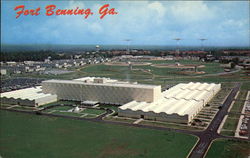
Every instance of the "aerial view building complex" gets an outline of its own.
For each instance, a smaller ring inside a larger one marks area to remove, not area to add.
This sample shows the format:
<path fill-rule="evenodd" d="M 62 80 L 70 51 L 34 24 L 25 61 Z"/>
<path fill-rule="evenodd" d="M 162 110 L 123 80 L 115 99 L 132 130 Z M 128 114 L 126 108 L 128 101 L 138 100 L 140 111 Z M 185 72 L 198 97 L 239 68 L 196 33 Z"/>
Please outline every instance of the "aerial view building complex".
<path fill-rule="evenodd" d="M 63 100 L 100 103 L 105 104 L 119 105 L 118 110 L 118 116 L 136 118 L 140 118 L 158 121 L 166 121 L 189 124 L 197 114 L 216 94 L 221 88 L 221 84 L 195 83 L 192 82 L 179 84 L 165 91 L 161 92 L 161 86 L 132 83 L 115 80 L 106 78 L 85 77 L 73 80 L 47 80 L 42 82 L 42 86 L 33 87 L 4 93 L 1 94 L 1 102 L 9 104 L 18 105 L 38 106 L 59 100 Z"/>
<path fill-rule="evenodd" d="M 48 93 L 57 95 L 58 99 L 78 101 L 92 101 L 109 104 L 123 105 L 118 108 L 118 116 L 137 118 L 141 118 L 160 121 L 168 121 L 188 124 L 195 116 L 213 97 L 221 88 L 220 84 L 197 83 L 179 84 L 161 93 L 161 86 L 150 85 L 146 85 L 134 83 L 123 82 L 106 78 L 100 78 L 86 77 L 81 79 L 71 80 L 51 80 L 43 81 L 42 84 L 43 93 Z"/>

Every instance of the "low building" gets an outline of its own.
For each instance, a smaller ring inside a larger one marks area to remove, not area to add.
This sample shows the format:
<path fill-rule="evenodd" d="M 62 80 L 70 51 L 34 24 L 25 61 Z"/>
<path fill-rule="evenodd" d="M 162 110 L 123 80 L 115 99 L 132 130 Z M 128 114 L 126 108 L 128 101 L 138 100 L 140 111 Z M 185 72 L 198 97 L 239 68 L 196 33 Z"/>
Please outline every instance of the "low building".
<path fill-rule="evenodd" d="M 20 105 L 27 106 L 38 106 L 46 104 L 57 101 L 57 95 L 48 94 L 42 93 L 41 85 L 36 87 L 28 88 L 13 91 L 2 93 L 1 94 L 1 103 L 6 104 Z"/>
<path fill-rule="evenodd" d="M 6 75 L 7 74 L 7 70 L 5 69 L 1 69 L 0 71 L 0 75 Z"/>
<path fill-rule="evenodd" d="M 132 101 L 126 104 L 119 107 L 118 110 L 118 116 L 127 117 L 137 118 L 141 118 L 158 121 L 165 121 L 181 123 L 189 124 L 192 120 L 198 113 L 214 96 L 221 88 L 221 85 L 219 84 L 195 83 L 191 82 L 187 84 L 179 84 L 167 90 L 162 93 L 162 97 L 156 101 L 149 103 L 144 102 Z"/>
<path fill-rule="evenodd" d="M 6 65 L 11 66 L 16 66 L 18 64 L 16 62 L 12 61 L 8 61 L 7 63 L 6 61 Z"/>

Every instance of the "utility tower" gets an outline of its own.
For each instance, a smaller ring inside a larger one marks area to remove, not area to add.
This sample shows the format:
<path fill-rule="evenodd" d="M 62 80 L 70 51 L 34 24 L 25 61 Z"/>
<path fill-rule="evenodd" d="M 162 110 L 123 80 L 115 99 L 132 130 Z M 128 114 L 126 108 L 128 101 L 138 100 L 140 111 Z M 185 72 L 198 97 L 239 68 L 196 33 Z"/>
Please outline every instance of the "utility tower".
<path fill-rule="evenodd" d="M 180 53 L 180 50 L 179 41 L 183 39 L 179 38 L 174 38 L 173 40 L 177 41 L 176 42 L 176 53 L 178 57 Z"/>
<path fill-rule="evenodd" d="M 123 41 L 127 42 L 127 51 L 129 55 L 129 50 L 130 52 L 129 47 L 131 40 L 132 39 L 126 39 Z"/>
<path fill-rule="evenodd" d="M 198 39 L 201 41 L 201 49 L 204 53 L 204 41 L 208 39 L 202 38 Z"/>

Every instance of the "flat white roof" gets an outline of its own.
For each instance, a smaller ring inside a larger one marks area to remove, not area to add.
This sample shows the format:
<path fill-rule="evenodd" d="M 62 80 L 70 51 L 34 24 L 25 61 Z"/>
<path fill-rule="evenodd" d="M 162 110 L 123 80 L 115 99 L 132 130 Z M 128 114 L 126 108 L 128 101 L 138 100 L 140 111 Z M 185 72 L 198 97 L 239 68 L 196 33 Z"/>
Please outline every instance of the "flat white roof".
<path fill-rule="evenodd" d="M 94 105 L 100 102 L 96 101 L 90 101 L 88 100 L 86 101 L 81 102 L 84 104 Z"/>
<path fill-rule="evenodd" d="M 87 85 L 106 86 L 122 87 L 139 88 L 151 89 L 153 88 L 160 87 L 162 86 L 154 85 L 138 84 L 134 84 L 118 82 L 114 82 L 108 83 L 110 82 L 102 83 L 89 83 L 83 82 L 80 80 L 45 80 L 47 81 L 43 81 L 43 83 L 57 83 L 74 84 Z"/>
<path fill-rule="evenodd" d="M 102 79 L 98 77 L 84 77 L 82 78 L 74 79 L 74 81 L 87 81 L 94 82 L 94 79 Z M 115 82 L 121 82 L 119 81 L 114 79 L 106 78 L 101 78 L 105 80 L 105 82 L 110 82 L 108 83 Z M 127 82 L 122 82 L 125 83 Z"/>
<path fill-rule="evenodd" d="M 20 99 L 25 100 L 25 99 L 29 100 L 33 100 L 49 96 L 51 96 L 51 94 L 46 94 L 42 93 L 42 91 L 41 86 L 37 86 L 37 87 L 28 88 L 17 90 L 12 91 L 3 93 L 0 94 L 2 99 L 3 97 L 7 98 Z"/>

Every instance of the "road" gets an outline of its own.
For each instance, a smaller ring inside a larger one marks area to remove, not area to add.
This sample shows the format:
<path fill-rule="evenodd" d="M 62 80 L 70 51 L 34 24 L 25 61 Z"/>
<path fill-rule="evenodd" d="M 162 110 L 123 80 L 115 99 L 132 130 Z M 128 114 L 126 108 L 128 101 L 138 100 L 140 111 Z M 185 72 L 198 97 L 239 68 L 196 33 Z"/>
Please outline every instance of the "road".
<path fill-rule="evenodd" d="M 216 115 L 208 127 L 205 131 L 199 133 L 199 137 L 200 139 L 199 141 L 194 148 L 189 156 L 189 158 L 203 158 L 211 142 L 215 139 L 221 137 L 217 132 L 218 129 L 223 119 L 228 112 L 228 109 L 230 105 L 234 99 L 235 96 L 239 90 L 240 86 L 240 83 L 236 83 L 235 87 L 233 88 L 231 92 L 228 96 L 226 100 L 224 102 L 222 107 L 218 113 Z"/>

